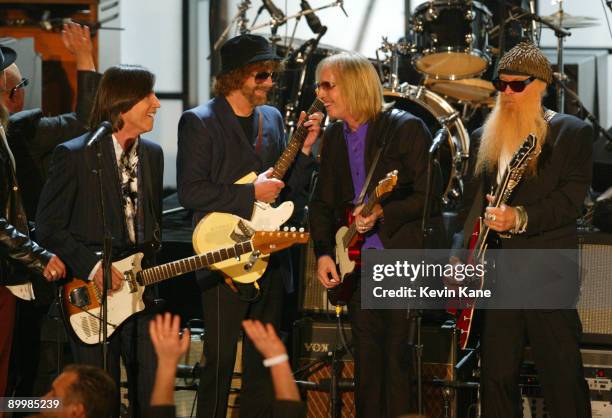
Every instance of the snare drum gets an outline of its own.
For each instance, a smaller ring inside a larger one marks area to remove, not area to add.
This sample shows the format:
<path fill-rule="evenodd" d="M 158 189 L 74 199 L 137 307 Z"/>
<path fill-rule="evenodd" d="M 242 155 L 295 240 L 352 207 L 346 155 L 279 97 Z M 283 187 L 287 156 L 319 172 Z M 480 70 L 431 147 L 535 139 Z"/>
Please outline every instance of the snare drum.
<path fill-rule="evenodd" d="M 450 132 L 447 143 L 441 145 L 439 159 L 441 168 L 443 193 L 442 198 L 445 204 L 455 201 L 461 196 L 463 187 L 462 180 L 467 170 L 467 158 L 469 154 L 469 135 L 461 119 L 457 117 L 447 126 Z M 384 91 L 385 102 L 394 102 L 393 107 L 399 109 L 407 111 L 423 120 L 433 136 L 442 126 L 441 121 L 446 118 L 450 118 L 458 112 L 440 96 L 422 86 L 411 86 L 403 94 L 390 91 Z"/>
<path fill-rule="evenodd" d="M 483 73 L 490 63 L 491 59 L 488 49 L 488 32 L 491 28 L 492 16 L 487 7 L 476 1 L 461 2 L 454 0 L 434 0 L 425 2 L 416 8 L 413 18 L 414 44 L 413 64 L 418 71 L 437 79 L 455 80 L 465 78 L 473 78 Z"/>

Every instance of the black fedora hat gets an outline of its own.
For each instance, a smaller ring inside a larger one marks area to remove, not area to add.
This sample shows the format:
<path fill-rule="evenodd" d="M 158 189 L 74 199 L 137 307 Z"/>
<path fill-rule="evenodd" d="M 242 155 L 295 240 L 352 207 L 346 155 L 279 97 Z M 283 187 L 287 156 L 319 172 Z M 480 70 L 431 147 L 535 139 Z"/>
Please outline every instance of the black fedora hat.
<path fill-rule="evenodd" d="M 220 49 L 221 59 L 221 69 L 220 74 L 225 74 L 237 69 L 256 62 L 267 61 L 279 61 L 282 59 L 273 52 L 267 40 L 261 36 L 250 34 L 243 34 L 230 39 L 223 44 Z"/>
<path fill-rule="evenodd" d="M 0 46 L 0 71 L 2 71 L 15 62 L 17 55 L 16 51 L 11 48 L 3 46 Z"/>

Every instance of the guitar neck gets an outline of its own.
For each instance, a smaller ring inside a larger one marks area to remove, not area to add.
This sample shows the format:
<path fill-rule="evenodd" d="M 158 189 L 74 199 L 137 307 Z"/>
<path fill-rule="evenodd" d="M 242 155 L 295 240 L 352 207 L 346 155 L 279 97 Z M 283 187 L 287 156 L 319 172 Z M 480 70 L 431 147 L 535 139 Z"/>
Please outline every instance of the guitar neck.
<path fill-rule="evenodd" d="M 506 195 L 506 191 L 511 177 L 510 173 L 507 169 L 503 177 L 494 194 L 495 198 L 494 202 L 492 203 L 492 207 L 498 208 L 507 201 L 503 200 Z M 486 244 L 490 230 L 490 227 L 485 225 L 483 229 L 481 234 L 479 235 L 478 242 L 475 248 L 479 251 L 477 254 L 478 258 L 482 258 L 486 249 Z"/>
<path fill-rule="evenodd" d="M 301 123 L 297 128 L 293 134 L 286 148 L 275 165 L 273 169 L 272 177 L 281 180 L 285 175 L 287 171 L 295 159 L 303 144 L 308 135 L 308 128 Z M 307 116 L 304 120 L 304 122 L 308 120 L 307 117 L 316 112 L 322 112 L 324 109 L 324 104 L 318 99 L 315 100 L 307 112 Z"/>
<path fill-rule="evenodd" d="M 201 269 L 218 262 L 237 257 L 243 254 L 253 251 L 253 246 L 251 241 L 247 241 L 242 243 L 238 243 L 231 247 L 209 252 L 153 267 L 142 270 L 138 274 L 138 283 L 145 286 L 150 285 L 187 273 Z"/>

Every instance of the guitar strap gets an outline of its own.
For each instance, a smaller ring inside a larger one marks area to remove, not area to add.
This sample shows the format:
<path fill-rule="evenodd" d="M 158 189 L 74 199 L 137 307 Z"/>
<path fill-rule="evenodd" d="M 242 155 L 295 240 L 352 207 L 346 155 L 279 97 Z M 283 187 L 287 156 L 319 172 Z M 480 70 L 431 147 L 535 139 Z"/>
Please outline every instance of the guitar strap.
<path fill-rule="evenodd" d="M 364 185 L 356 202 L 354 206 L 358 206 L 363 203 L 368 187 L 381 155 L 385 148 L 388 140 L 390 136 L 390 131 L 393 126 L 395 121 L 399 118 L 400 112 L 395 109 L 390 109 L 388 112 L 389 115 L 383 136 L 383 142 L 378 150 L 376 155 L 368 172 Z"/>
<path fill-rule="evenodd" d="M 257 141 L 255 146 L 255 150 L 258 156 L 259 154 L 260 156 L 261 146 L 262 148 L 263 128 L 263 116 L 261 111 L 258 111 L 258 134 Z"/>

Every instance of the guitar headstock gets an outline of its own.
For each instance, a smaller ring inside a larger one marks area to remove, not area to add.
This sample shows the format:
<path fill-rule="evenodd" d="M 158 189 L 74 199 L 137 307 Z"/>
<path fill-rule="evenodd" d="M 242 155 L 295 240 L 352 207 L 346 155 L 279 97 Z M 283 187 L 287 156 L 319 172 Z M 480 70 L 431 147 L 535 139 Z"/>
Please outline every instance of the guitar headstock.
<path fill-rule="evenodd" d="M 258 250 L 263 254 L 267 254 L 276 252 L 290 247 L 296 244 L 304 244 L 308 242 L 309 238 L 309 233 L 295 230 L 297 231 L 256 231 L 251 238 L 253 250 Z"/>
<path fill-rule="evenodd" d="M 523 143 L 519 148 L 514 154 L 508 166 L 508 170 L 515 170 L 533 158 L 536 148 L 537 140 L 534 134 L 529 134 Z"/>
<path fill-rule="evenodd" d="M 380 198 L 384 195 L 390 193 L 394 189 L 397 184 L 398 178 L 398 170 L 394 170 L 386 174 L 384 179 L 380 180 L 375 190 L 376 194 L 376 197 Z"/>

